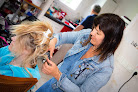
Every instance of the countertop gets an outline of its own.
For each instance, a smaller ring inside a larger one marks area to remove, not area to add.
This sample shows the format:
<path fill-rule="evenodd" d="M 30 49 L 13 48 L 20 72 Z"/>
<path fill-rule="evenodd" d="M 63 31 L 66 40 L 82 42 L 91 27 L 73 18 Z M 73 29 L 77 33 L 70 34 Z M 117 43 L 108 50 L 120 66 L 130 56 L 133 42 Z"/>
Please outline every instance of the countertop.
<path fill-rule="evenodd" d="M 60 20 L 55 18 L 54 17 L 49 15 L 50 14 L 45 14 L 45 16 L 54 21 L 58 23 L 59 24 L 63 25 L 72 29 L 72 30 L 74 29 L 70 26 L 64 23 Z"/>

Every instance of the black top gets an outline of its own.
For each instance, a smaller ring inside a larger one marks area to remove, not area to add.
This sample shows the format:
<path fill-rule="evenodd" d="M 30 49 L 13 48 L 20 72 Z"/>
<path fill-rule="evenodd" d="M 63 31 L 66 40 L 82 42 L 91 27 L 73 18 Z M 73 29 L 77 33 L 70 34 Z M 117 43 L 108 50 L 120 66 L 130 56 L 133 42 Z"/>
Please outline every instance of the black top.
<path fill-rule="evenodd" d="M 91 15 L 90 15 L 86 17 L 86 18 L 81 21 L 80 25 L 83 25 L 85 27 L 82 29 L 88 29 L 88 28 L 92 29 L 92 27 L 94 19 L 97 15 L 93 15 L 95 14 Z"/>

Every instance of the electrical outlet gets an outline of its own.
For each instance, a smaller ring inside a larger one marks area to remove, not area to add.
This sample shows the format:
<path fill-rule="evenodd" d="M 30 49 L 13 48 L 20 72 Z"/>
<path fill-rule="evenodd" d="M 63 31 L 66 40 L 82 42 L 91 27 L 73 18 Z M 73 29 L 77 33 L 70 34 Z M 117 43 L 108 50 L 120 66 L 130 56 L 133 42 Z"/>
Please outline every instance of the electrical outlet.
<path fill-rule="evenodd" d="M 133 72 L 137 72 L 137 75 L 133 76 L 136 77 L 138 80 L 138 65 L 137 65 Z"/>

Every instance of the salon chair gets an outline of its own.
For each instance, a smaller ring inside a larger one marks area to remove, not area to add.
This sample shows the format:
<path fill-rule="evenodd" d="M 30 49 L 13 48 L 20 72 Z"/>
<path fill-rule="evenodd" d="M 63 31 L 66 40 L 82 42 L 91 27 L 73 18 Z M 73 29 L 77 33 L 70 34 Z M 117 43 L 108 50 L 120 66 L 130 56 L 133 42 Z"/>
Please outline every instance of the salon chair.
<path fill-rule="evenodd" d="M 25 78 L 13 77 L 2 75 L 0 75 L 0 91 L 3 92 L 27 92 L 30 88 L 36 84 L 38 80 L 36 79 L 38 78 Z"/>

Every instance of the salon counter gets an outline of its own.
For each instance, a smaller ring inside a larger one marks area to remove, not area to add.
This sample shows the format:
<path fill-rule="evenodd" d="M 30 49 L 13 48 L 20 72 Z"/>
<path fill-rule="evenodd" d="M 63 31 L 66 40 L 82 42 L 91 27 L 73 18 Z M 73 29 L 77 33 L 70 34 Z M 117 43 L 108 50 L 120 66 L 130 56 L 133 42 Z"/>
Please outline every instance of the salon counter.
<path fill-rule="evenodd" d="M 56 22 L 61 25 L 63 25 L 73 30 L 74 29 L 70 26 L 64 23 L 60 20 L 56 18 L 53 18 L 55 17 L 48 15 L 50 14 L 45 14 L 46 17 Z"/>

